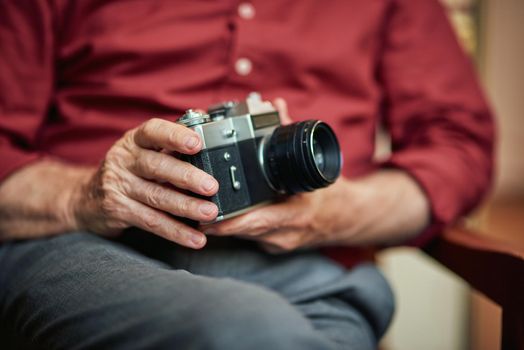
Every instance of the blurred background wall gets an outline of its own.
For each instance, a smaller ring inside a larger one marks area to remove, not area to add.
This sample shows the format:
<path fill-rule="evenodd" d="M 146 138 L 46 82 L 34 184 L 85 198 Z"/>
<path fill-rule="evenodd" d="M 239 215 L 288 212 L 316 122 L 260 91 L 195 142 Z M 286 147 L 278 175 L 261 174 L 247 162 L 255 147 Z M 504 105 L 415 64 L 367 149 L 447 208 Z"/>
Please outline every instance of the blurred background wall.
<path fill-rule="evenodd" d="M 465 49 L 474 57 L 481 79 L 498 118 L 498 167 L 495 188 L 489 199 L 469 220 L 472 226 L 483 233 L 524 247 L 524 115 L 524 21 L 524 0 L 442 0 L 449 10 L 450 18 Z M 384 341 L 384 348 L 392 350 L 409 350 L 498 349 L 500 340 L 500 309 L 481 295 L 469 289 L 467 285 L 419 251 L 407 248 L 389 249 L 380 255 L 379 259 L 397 294 L 398 308 L 394 322 Z"/>

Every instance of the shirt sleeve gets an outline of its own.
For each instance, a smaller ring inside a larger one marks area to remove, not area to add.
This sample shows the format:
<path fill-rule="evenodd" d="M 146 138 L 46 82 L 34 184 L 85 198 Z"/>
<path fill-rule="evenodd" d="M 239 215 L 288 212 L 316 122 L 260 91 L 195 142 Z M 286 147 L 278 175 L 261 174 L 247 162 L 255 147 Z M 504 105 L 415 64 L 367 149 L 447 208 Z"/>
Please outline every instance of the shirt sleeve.
<path fill-rule="evenodd" d="M 34 0 L 6 0 L 0 2 L 0 182 L 17 169 L 37 159 L 42 156 L 37 149 L 38 130 L 46 116 L 53 87 L 53 26 L 51 12 L 47 1 Z"/>
<path fill-rule="evenodd" d="M 415 245 L 422 245 L 428 241 L 445 226 L 453 222 L 476 206 L 489 187 L 492 180 L 493 164 L 494 124 L 492 115 L 476 79 L 473 65 L 460 47 L 446 16 L 445 10 L 437 0 L 398 0 L 393 2 L 384 31 L 384 43 L 379 75 L 384 87 L 385 106 L 384 111 L 385 124 L 392 138 L 392 156 L 382 166 L 403 169 L 413 177 L 425 192 L 431 203 L 432 224 L 411 243 Z"/>

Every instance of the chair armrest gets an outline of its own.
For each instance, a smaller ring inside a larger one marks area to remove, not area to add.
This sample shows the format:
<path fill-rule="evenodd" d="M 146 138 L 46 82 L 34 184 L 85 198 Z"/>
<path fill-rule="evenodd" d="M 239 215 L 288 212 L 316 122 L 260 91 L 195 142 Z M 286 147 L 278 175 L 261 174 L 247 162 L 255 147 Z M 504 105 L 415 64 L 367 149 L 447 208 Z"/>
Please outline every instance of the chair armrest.
<path fill-rule="evenodd" d="M 486 237 L 468 230 L 462 227 L 455 227 L 449 229 L 427 246 L 423 250 L 463 279 L 474 288 L 502 307 L 503 312 L 502 349 L 524 349 L 524 249 Z"/>
<path fill-rule="evenodd" d="M 455 227 L 448 230 L 426 247 L 424 251 L 459 276 L 476 289 L 504 308 L 509 307 L 524 311 L 524 250 L 468 230 L 462 227 Z"/>

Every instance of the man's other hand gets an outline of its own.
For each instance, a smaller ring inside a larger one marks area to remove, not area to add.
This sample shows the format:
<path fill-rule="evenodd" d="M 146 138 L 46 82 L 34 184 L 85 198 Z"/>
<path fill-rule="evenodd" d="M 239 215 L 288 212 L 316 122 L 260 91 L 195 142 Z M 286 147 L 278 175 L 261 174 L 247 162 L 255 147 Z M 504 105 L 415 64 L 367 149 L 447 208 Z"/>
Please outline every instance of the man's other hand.
<path fill-rule="evenodd" d="M 209 197 L 218 191 L 219 184 L 212 176 L 188 163 L 174 157 L 171 153 L 177 153 L 191 155 L 201 151 L 202 142 L 198 134 L 186 127 L 169 121 L 155 118 L 128 132 L 109 150 L 99 168 L 73 197 L 73 208 L 76 227 L 105 235 L 112 235 L 130 226 L 135 226 L 187 247 L 200 248 L 204 246 L 206 241 L 204 234 L 178 221 L 175 217 L 182 217 L 199 221 L 212 221 L 216 216 L 219 210 L 214 203 L 191 196 L 189 192 Z"/>
<path fill-rule="evenodd" d="M 339 243 L 338 229 L 335 225 L 337 216 L 341 215 L 340 203 L 345 199 L 336 197 L 343 196 L 340 190 L 345 186 L 344 180 L 340 180 L 330 187 L 312 192 L 298 194 L 290 197 L 285 201 L 260 208 L 238 217 L 215 224 L 201 226 L 205 233 L 222 236 L 234 235 L 247 239 L 258 241 L 267 250 L 274 253 L 286 252 L 305 248 L 332 245 Z"/>

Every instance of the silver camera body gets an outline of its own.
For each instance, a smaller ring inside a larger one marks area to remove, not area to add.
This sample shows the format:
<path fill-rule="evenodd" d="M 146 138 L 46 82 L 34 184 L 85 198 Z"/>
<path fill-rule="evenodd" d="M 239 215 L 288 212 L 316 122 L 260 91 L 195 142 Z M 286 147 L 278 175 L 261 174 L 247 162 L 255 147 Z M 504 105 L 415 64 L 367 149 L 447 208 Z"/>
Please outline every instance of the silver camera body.
<path fill-rule="evenodd" d="M 278 112 L 270 102 L 264 101 L 258 93 L 251 93 L 245 101 L 239 102 L 230 101 L 209 107 L 207 113 L 188 110 L 177 122 L 190 128 L 200 135 L 203 145 L 202 149 L 197 155 L 183 156 L 185 160 L 215 177 L 219 183 L 219 192 L 210 198 L 218 207 L 218 215 L 214 222 L 236 216 L 260 205 L 273 201 L 282 196 L 316 189 L 333 183 L 340 173 L 341 157 L 338 143 L 331 128 L 319 120 L 311 120 L 282 126 Z"/>

